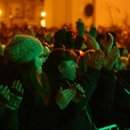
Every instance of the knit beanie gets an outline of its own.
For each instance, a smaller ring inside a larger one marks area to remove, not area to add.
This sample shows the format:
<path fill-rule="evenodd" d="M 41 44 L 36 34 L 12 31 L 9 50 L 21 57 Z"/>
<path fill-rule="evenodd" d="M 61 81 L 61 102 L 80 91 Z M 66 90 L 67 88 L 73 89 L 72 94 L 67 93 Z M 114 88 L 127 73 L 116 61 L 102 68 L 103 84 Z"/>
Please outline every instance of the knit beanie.
<path fill-rule="evenodd" d="M 40 41 L 33 37 L 25 35 L 16 35 L 16 36 L 12 38 L 12 39 L 6 46 L 4 52 L 5 59 L 8 61 L 16 62 L 20 64 L 25 63 L 35 58 L 42 50 L 42 45 Z"/>

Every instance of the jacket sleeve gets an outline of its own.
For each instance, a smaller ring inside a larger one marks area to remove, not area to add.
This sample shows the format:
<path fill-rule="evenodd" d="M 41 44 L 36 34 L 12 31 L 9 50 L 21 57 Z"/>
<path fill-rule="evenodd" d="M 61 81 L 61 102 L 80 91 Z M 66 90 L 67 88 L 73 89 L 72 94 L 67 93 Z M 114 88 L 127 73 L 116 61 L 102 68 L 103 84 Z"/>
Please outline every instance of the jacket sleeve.
<path fill-rule="evenodd" d="M 83 88 L 85 91 L 86 97 L 80 102 L 76 104 L 76 111 L 81 111 L 88 103 L 94 91 L 97 84 L 97 79 L 99 75 L 100 71 L 97 70 L 92 68 L 88 67 L 88 71 L 84 74 L 83 74 L 78 82 Z"/>
<path fill-rule="evenodd" d="M 83 42 L 84 42 L 84 38 L 80 36 L 77 36 L 74 42 L 74 45 L 76 50 L 80 50 Z"/>
<path fill-rule="evenodd" d="M 57 102 L 52 102 L 54 103 L 50 103 L 52 104 L 44 108 L 37 112 L 36 110 L 36 116 L 32 119 L 34 119 L 32 122 L 32 124 L 30 130 L 39 130 L 43 129 L 48 130 L 53 129 L 57 127 L 57 121 L 58 117 L 62 110 L 60 108 L 56 103 Z M 33 125 L 34 123 L 35 125 L 35 126 Z"/>
<path fill-rule="evenodd" d="M 110 103 L 112 99 L 114 93 L 115 87 L 115 77 L 114 70 L 105 70 L 101 69 L 101 73 L 99 78 L 97 86 L 91 100 L 91 103 L 92 107 L 98 110 L 99 109 L 101 109 L 108 106 Z"/>
<path fill-rule="evenodd" d="M 2 118 L 1 119 L 1 125 L 2 129 L 7 130 L 18 130 L 18 123 L 17 114 L 17 110 L 9 110 L 5 108 L 6 109 Z"/>
<path fill-rule="evenodd" d="M 4 108 L 0 108 L 0 121 L 3 116 L 4 114 Z"/>
<path fill-rule="evenodd" d="M 3 61 L 4 59 L 4 56 L 0 54 L 0 65 Z"/>

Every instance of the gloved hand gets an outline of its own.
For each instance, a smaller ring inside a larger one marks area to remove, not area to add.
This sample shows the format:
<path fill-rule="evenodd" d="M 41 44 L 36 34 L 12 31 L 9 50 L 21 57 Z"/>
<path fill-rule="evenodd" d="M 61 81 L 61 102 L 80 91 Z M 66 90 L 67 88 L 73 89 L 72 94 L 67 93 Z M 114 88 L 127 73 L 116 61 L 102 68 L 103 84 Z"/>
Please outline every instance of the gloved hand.
<path fill-rule="evenodd" d="M 85 28 L 84 25 L 85 27 L 83 20 L 79 18 L 77 22 L 76 23 L 76 28 L 78 32 L 78 35 L 82 37 L 83 37 L 85 32 Z"/>
<path fill-rule="evenodd" d="M 12 88 L 9 94 L 10 98 L 10 99 L 6 105 L 6 109 L 7 108 L 11 110 L 16 110 L 21 102 L 22 100 L 23 93 L 24 91 L 22 87 L 22 83 L 21 85 L 20 81 L 14 81 L 11 88 Z"/>
<path fill-rule="evenodd" d="M 10 89 L 9 91 L 8 86 L 6 86 L 0 85 L 0 109 L 4 109 L 5 106 L 10 99 L 9 96 Z"/>
<path fill-rule="evenodd" d="M 94 38 L 96 41 L 97 34 L 97 30 L 95 26 L 93 25 L 90 26 L 90 31 L 87 33 Z"/>

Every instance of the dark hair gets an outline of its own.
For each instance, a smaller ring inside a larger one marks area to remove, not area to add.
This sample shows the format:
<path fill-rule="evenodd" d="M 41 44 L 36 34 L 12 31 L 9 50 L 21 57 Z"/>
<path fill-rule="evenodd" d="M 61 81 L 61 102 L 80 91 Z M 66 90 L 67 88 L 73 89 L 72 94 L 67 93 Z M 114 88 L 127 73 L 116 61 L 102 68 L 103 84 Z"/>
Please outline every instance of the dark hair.
<path fill-rule="evenodd" d="M 76 53 L 72 50 L 65 49 L 61 48 L 59 48 L 52 50 L 52 51 L 49 56 L 47 60 L 48 61 L 54 65 L 55 65 L 55 66 L 60 64 L 64 61 L 74 60 L 75 61 L 77 57 Z"/>
<path fill-rule="evenodd" d="M 37 73 L 37 71 L 36 67 L 34 63 L 34 59 L 28 62 L 23 64 L 19 64 L 19 68 L 20 72 L 21 73 L 23 78 L 25 79 L 26 78 L 30 86 L 27 86 L 29 90 L 33 95 L 35 98 L 36 107 L 37 106 L 43 104 L 44 106 L 48 105 L 50 97 L 50 92 L 47 79 L 45 75 L 43 74 L 41 75 Z"/>
<path fill-rule="evenodd" d="M 71 31 L 67 31 L 66 27 L 62 28 L 64 29 L 59 29 L 56 33 L 55 31 L 54 38 L 54 48 L 64 48 L 64 47 L 68 49 L 73 49 L 74 48 L 73 37 L 73 32 Z"/>
<path fill-rule="evenodd" d="M 77 57 L 76 53 L 72 50 L 60 48 L 55 48 L 57 49 L 53 49 L 49 55 L 48 58 L 43 66 L 44 70 L 48 76 L 49 74 L 50 73 L 55 72 L 56 73 L 60 72 L 58 71 L 58 67 L 61 63 L 62 64 L 63 61 L 67 61 L 72 60 L 76 61 Z"/>

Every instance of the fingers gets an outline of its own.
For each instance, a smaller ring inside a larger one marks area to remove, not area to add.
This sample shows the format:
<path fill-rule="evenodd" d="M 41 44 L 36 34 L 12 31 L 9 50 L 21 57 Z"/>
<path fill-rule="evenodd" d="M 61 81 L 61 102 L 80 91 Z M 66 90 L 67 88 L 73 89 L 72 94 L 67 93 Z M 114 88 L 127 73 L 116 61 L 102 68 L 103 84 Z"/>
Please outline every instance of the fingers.
<path fill-rule="evenodd" d="M 21 91 L 22 95 L 24 93 L 24 89 L 22 87 Z"/>
<path fill-rule="evenodd" d="M 68 92 L 68 95 L 66 97 L 67 102 L 70 102 L 72 100 L 76 93 L 76 91 L 72 90 L 72 92 L 71 90 L 69 94 Z"/>
<path fill-rule="evenodd" d="M 80 84 L 77 84 L 76 87 L 81 93 L 85 93 L 84 89 L 82 88 Z"/>
<path fill-rule="evenodd" d="M 91 58 L 91 57 L 89 53 L 86 53 L 87 63 Z"/>
<path fill-rule="evenodd" d="M 76 92 L 76 91 L 70 88 L 66 89 L 63 90 L 61 86 L 55 98 L 56 103 L 58 104 L 61 109 L 64 109 L 69 103 L 73 98 L 75 96 Z"/>
<path fill-rule="evenodd" d="M 103 64 L 103 68 L 107 69 L 108 70 L 114 69 L 113 68 L 113 67 L 115 63 L 117 58 L 118 58 L 119 52 L 118 48 L 116 46 L 114 47 L 113 48 L 107 55 L 104 59 Z"/>
<path fill-rule="evenodd" d="M 110 57 L 115 60 L 117 58 L 118 58 L 119 51 L 117 47 L 115 46 L 110 52 L 108 55 Z"/>
<path fill-rule="evenodd" d="M 3 87 L 3 85 L 0 85 L 0 94 L 1 94 L 6 98 L 7 98 L 10 92 L 10 89 L 9 91 L 8 86 Z"/>
<path fill-rule="evenodd" d="M 94 52 L 91 58 L 93 61 L 95 65 L 96 65 L 100 64 L 98 65 L 102 64 L 103 58 L 104 60 L 105 54 L 101 51 L 97 50 L 96 52 L 95 50 L 95 54 Z"/>
<path fill-rule="evenodd" d="M 102 63 L 104 59 L 105 55 L 104 52 L 103 52 L 100 50 L 96 50 L 91 56 L 90 60 L 88 62 L 88 66 L 89 66 L 98 70 L 100 70 L 101 66 L 102 68 Z"/>
<path fill-rule="evenodd" d="M 82 88 L 80 84 L 77 84 L 76 86 L 78 91 L 80 92 L 80 96 L 79 94 L 80 98 L 85 98 L 86 97 L 84 89 Z"/>
<path fill-rule="evenodd" d="M 19 79 L 18 81 L 14 81 L 12 85 L 12 88 L 17 90 L 17 91 L 22 93 L 23 95 L 24 89 L 22 87 L 22 83 L 20 83 Z"/>
<path fill-rule="evenodd" d="M 107 34 L 110 36 L 111 43 L 112 42 L 114 41 L 114 38 L 112 34 L 110 33 Z"/>
<path fill-rule="evenodd" d="M 72 100 L 76 93 L 76 90 L 69 88 L 68 89 L 62 90 L 62 92 L 61 93 L 67 102 L 71 102 L 69 101 Z"/>
<path fill-rule="evenodd" d="M 102 51 L 98 50 L 96 51 L 92 54 L 92 59 L 100 61 L 102 61 L 102 60 L 104 57 L 104 53 Z"/>
<path fill-rule="evenodd" d="M 28 29 L 30 30 L 30 35 L 33 37 L 35 37 L 35 35 L 32 29 L 33 28 Z"/>
<path fill-rule="evenodd" d="M 62 90 L 61 94 L 63 94 L 65 96 L 69 96 L 74 94 L 75 93 L 77 92 L 73 89 L 67 88 L 69 89 Z"/>
<path fill-rule="evenodd" d="M 100 50 L 100 47 L 98 43 L 91 35 L 87 34 L 86 33 L 87 37 L 87 44 L 89 48 L 89 49 Z"/>
<path fill-rule="evenodd" d="M 18 35 L 22 35 L 23 34 L 19 31 L 18 30 Z"/>
<path fill-rule="evenodd" d="M 0 85 L 0 92 L 3 87 L 3 85 Z"/>
<path fill-rule="evenodd" d="M 6 99 L 9 95 L 10 91 L 8 88 L 7 90 L 4 94 L 4 96 Z"/>

